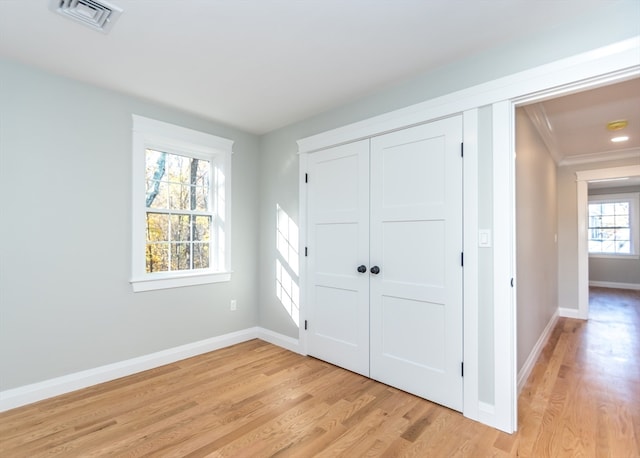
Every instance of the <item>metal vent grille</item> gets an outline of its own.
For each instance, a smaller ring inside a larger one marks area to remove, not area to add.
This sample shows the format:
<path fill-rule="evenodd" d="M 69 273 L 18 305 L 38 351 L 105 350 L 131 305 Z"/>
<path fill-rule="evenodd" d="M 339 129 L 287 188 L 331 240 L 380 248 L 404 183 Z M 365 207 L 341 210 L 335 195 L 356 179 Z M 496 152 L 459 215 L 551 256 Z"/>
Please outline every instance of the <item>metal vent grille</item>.
<path fill-rule="evenodd" d="M 118 16 L 122 13 L 122 9 L 103 1 L 89 0 L 50 0 L 50 10 L 81 23 L 91 28 L 107 33 L 113 25 Z"/>

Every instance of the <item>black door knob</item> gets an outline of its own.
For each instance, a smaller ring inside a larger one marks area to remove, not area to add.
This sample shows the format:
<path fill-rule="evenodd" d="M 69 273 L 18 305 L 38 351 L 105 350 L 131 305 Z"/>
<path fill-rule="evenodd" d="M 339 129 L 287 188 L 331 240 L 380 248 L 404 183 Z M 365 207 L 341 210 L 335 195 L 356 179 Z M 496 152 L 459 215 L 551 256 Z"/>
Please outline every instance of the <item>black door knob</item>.
<path fill-rule="evenodd" d="M 379 274 L 380 272 L 380 268 L 377 266 L 373 266 L 372 268 L 371 266 L 370 272 L 375 275 Z"/>
<path fill-rule="evenodd" d="M 365 265 L 360 265 L 357 269 L 358 272 L 360 273 L 364 273 L 368 270 L 367 269 Z"/>

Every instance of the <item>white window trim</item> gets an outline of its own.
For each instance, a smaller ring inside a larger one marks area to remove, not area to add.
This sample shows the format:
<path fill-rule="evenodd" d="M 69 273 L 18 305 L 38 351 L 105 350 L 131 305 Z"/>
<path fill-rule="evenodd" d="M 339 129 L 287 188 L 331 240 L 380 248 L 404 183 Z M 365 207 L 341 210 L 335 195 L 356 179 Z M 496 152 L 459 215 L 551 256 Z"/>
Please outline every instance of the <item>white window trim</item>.
<path fill-rule="evenodd" d="M 588 253 L 589 258 L 629 259 L 638 259 L 640 246 L 640 219 L 639 215 L 640 201 L 640 193 L 634 192 L 629 193 L 588 195 L 588 204 L 595 203 L 610 203 L 624 201 L 630 202 L 630 213 L 629 217 L 630 221 L 631 241 L 631 254 L 619 253 Z M 587 221 L 587 230 L 590 227 Z"/>
<path fill-rule="evenodd" d="M 146 291 L 228 281 L 231 277 L 230 257 L 231 245 L 231 158 L 233 141 L 205 133 L 144 117 L 132 114 L 133 124 L 132 151 L 132 268 L 130 281 L 134 292 Z M 212 268 L 192 271 L 146 273 L 145 268 L 145 216 L 146 212 L 145 201 L 145 152 L 147 148 L 154 148 L 170 152 L 182 152 L 222 166 L 225 174 L 224 247 L 224 263 L 217 271 Z"/>

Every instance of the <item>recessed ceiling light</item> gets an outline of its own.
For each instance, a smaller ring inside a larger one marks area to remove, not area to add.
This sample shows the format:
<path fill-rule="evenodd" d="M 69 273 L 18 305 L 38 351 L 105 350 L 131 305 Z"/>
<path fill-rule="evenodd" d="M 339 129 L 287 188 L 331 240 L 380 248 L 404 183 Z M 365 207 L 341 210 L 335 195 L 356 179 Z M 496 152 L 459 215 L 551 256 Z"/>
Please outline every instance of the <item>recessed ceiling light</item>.
<path fill-rule="evenodd" d="M 620 136 L 616 137 L 613 137 L 611 140 L 611 141 L 616 143 L 620 142 L 624 142 L 629 140 L 629 137 L 627 136 Z"/>
<path fill-rule="evenodd" d="M 628 125 L 628 121 L 626 120 L 616 120 L 618 121 L 613 121 L 608 123 L 606 128 L 610 131 L 616 131 L 624 129 Z"/>

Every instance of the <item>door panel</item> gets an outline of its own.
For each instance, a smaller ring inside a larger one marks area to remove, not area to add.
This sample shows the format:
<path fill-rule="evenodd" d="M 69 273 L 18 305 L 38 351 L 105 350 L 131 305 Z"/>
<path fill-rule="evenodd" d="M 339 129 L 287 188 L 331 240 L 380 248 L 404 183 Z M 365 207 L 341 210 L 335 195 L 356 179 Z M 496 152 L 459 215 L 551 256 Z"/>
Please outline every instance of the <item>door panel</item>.
<path fill-rule="evenodd" d="M 364 264 L 368 270 L 369 250 L 369 140 L 354 143 L 311 154 L 309 163 L 308 200 L 308 227 L 309 249 L 307 261 L 309 274 L 308 315 L 308 354 L 364 375 L 369 376 L 369 272 L 359 273 L 357 267 Z"/>
<path fill-rule="evenodd" d="M 462 268 L 459 261 L 462 248 L 462 162 L 460 156 L 460 146 L 462 139 L 462 122 L 459 116 L 377 137 L 371 140 L 370 263 L 380 267 L 380 274 L 370 276 L 370 313 L 371 377 L 454 409 L 462 410 L 462 380 L 460 370 L 462 358 Z"/>
<path fill-rule="evenodd" d="M 384 323 L 382 339 L 382 351 L 386 355 L 400 361 L 435 371 L 444 371 L 445 365 L 443 352 L 439 351 L 438 347 L 430 344 L 434 341 L 443 342 L 445 337 L 444 328 L 444 310 L 441 304 L 405 299 L 385 295 L 382 299 L 382 319 Z M 414 345 L 405 345 L 405 337 L 408 333 L 414 337 L 412 341 Z M 409 321 L 405 319 L 410 315 L 413 319 Z"/>
<path fill-rule="evenodd" d="M 445 226 L 442 221 L 392 221 L 384 224 L 382 228 L 382 259 L 384 259 L 384 277 L 386 281 L 398 284 L 419 285 L 423 287 L 428 285 L 440 288 L 444 287 L 444 247 L 441 242 L 445 232 Z M 421 243 L 408 243 L 406 242 L 420 239 Z"/>

